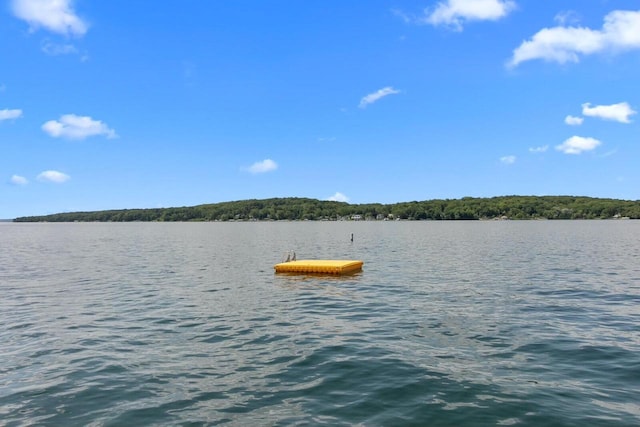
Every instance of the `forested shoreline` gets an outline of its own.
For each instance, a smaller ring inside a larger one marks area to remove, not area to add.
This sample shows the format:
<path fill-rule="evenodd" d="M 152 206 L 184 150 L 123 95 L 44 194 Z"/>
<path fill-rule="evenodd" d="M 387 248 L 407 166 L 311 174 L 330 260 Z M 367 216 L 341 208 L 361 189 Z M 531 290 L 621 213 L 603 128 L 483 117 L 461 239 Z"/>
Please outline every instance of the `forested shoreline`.
<path fill-rule="evenodd" d="M 143 221 L 267 221 L 290 220 L 470 220 L 503 219 L 525 220 L 538 219 L 640 219 L 640 201 L 630 201 L 614 199 L 565 196 L 502 196 L 489 198 L 443 199 L 405 202 L 390 204 L 351 204 L 344 202 L 328 201 L 306 198 L 280 198 L 243 200 L 184 207 L 112 210 L 85 212 L 70 212 L 39 216 L 16 217 L 13 222 L 120 222 Z"/>

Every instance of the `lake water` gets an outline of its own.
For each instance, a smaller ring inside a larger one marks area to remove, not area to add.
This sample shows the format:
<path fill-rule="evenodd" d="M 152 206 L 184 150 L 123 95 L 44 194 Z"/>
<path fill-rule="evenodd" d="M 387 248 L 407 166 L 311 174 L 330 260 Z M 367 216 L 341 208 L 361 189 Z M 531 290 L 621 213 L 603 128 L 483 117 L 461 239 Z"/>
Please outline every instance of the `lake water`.
<path fill-rule="evenodd" d="M 0 425 L 107 426 L 134 425 L 172 426 L 176 425 L 279 426 L 299 425 L 420 426 L 640 426 L 640 221 L 489 221 L 485 222 L 353 222 L 0 224 Z M 295 250 L 299 258 L 364 259 L 363 273 L 342 278 L 274 275 L 273 268 L 287 250 Z"/>

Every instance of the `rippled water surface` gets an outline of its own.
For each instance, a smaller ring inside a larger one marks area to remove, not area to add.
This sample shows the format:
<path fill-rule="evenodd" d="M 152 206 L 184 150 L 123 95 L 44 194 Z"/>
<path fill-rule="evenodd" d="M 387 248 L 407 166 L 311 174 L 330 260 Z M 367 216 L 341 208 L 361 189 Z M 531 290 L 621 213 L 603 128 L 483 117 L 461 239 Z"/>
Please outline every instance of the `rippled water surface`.
<path fill-rule="evenodd" d="M 109 426 L 132 425 L 246 425 L 477 426 L 492 425 L 627 426 L 640 424 L 640 221 L 505 221 L 497 222 L 368 222 L 0 224 L 0 425 Z M 273 266 L 291 248 L 302 258 L 364 259 L 364 272 L 343 278 L 274 275 Z"/>

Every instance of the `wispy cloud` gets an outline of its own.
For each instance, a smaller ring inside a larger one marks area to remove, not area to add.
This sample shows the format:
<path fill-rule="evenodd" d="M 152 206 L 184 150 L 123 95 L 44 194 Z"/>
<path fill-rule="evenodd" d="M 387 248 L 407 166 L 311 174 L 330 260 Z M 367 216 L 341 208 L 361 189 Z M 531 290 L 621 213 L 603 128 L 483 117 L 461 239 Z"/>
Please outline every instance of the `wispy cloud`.
<path fill-rule="evenodd" d="M 72 0 L 12 0 L 11 4 L 13 13 L 16 17 L 25 21 L 30 25 L 31 31 L 35 31 L 41 27 L 57 34 L 82 36 L 88 31 L 88 24 L 77 15 L 72 6 Z"/>
<path fill-rule="evenodd" d="M 578 126 L 582 124 L 585 118 L 572 116 L 571 115 L 567 115 L 564 120 L 565 124 L 572 126 Z"/>
<path fill-rule="evenodd" d="M 15 175 L 15 174 L 11 176 L 10 181 L 11 184 L 23 186 L 21 185 L 27 185 L 29 181 L 24 177 L 19 175 Z"/>
<path fill-rule="evenodd" d="M 365 108 L 369 105 L 374 103 L 383 98 L 387 96 L 400 93 L 400 91 L 395 89 L 389 86 L 378 90 L 375 92 L 367 95 L 362 98 L 359 105 L 359 108 Z"/>
<path fill-rule="evenodd" d="M 253 174 L 257 174 L 264 173 L 276 170 L 278 166 L 276 162 L 270 159 L 266 159 L 255 163 L 246 169 Z"/>
<path fill-rule="evenodd" d="M 594 150 L 596 148 L 601 145 L 601 141 L 594 138 L 588 137 L 573 136 L 565 141 L 561 144 L 555 147 L 557 151 L 558 150 L 566 154 L 581 154 L 582 152 Z"/>
<path fill-rule="evenodd" d="M 186 60 L 182 62 L 182 73 L 185 85 L 190 87 L 195 85 L 197 80 L 197 72 L 198 70 L 196 62 Z"/>
<path fill-rule="evenodd" d="M 114 138 L 118 137 L 115 131 L 99 120 L 95 120 L 88 116 L 78 116 L 74 114 L 69 114 L 61 116 L 60 120 L 52 120 L 48 121 L 42 125 L 42 130 L 53 137 L 61 137 L 69 139 L 80 140 L 93 136 L 97 136 L 102 135 L 108 138 Z"/>
<path fill-rule="evenodd" d="M 328 197 L 327 200 L 332 201 L 345 202 L 349 202 L 350 199 L 347 196 L 340 192 L 336 192 L 333 196 Z"/>
<path fill-rule="evenodd" d="M 417 23 L 419 20 L 409 15 L 403 11 L 399 9 L 392 9 L 391 12 L 398 17 L 408 24 L 413 23 Z"/>
<path fill-rule="evenodd" d="M 600 157 L 609 157 L 614 155 L 617 154 L 618 150 L 617 148 L 608 151 L 600 155 Z"/>
<path fill-rule="evenodd" d="M 576 24 L 580 21 L 580 17 L 577 12 L 572 10 L 564 11 L 557 13 L 554 19 L 557 23 L 562 26 L 569 24 Z"/>
<path fill-rule="evenodd" d="M 52 170 L 48 170 L 40 173 L 37 177 L 38 180 L 45 182 L 59 183 L 63 183 L 69 180 L 70 176 L 64 173 L 58 171 Z"/>
<path fill-rule="evenodd" d="M 515 9 L 515 2 L 510 0 L 447 0 L 439 3 L 433 8 L 425 10 L 426 16 L 422 19 L 426 23 L 434 25 L 445 25 L 458 31 L 463 30 L 463 23 L 471 21 L 493 21 L 501 19 Z"/>
<path fill-rule="evenodd" d="M 48 40 L 44 40 L 41 46 L 42 51 L 48 55 L 53 56 L 65 55 L 72 54 L 79 54 L 78 49 L 74 46 L 70 44 L 60 44 L 52 42 Z"/>
<path fill-rule="evenodd" d="M 23 113 L 21 109 L 2 109 L 4 110 L 0 110 L 0 121 L 16 119 L 21 117 Z"/>
<path fill-rule="evenodd" d="M 500 162 L 504 164 L 509 165 L 514 164 L 516 161 L 516 156 L 512 155 L 507 155 L 509 156 L 504 156 L 500 158 Z"/>
<path fill-rule="evenodd" d="M 638 113 L 626 102 L 616 104 L 610 105 L 600 105 L 591 107 L 590 103 L 582 104 L 582 114 L 586 116 L 600 118 L 606 120 L 616 121 L 622 123 L 631 123 L 630 116 Z"/>
<path fill-rule="evenodd" d="M 536 153 L 542 153 L 547 151 L 549 147 L 548 145 L 543 145 L 545 146 L 533 147 L 529 148 L 529 152 Z"/>
<path fill-rule="evenodd" d="M 571 27 L 561 26 L 542 29 L 529 40 L 525 41 L 513 51 L 513 55 L 507 66 L 514 67 L 526 61 L 540 59 L 551 62 L 564 63 L 571 62 L 578 63 L 581 55 L 588 55 L 603 52 L 616 53 L 622 51 L 640 48 L 640 11 L 614 11 L 605 16 L 602 29 L 598 30 L 582 27 Z"/>
<path fill-rule="evenodd" d="M 318 136 L 317 141 L 322 143 L 327 142 L 332 142 L 336 140 L 336 137 L 319 137 Z"/>

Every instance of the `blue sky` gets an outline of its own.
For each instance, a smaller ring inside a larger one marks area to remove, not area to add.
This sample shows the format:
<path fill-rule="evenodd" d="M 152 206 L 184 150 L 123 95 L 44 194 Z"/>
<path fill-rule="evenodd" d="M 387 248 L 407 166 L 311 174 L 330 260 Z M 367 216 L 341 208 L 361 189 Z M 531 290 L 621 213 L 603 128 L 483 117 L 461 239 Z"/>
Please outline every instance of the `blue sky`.
<path fill-rule="evenodd" d="M 363 203 L 513 195 L 572 195 L 640 200 L 640 142 L 637 112 L 640 108 L 640 3 L 636 0 L 506 0 L 230 1 L 182 0 L 178 1 L 0 0 L 0 219 L 69 211 L 183 206 L 253 198 L 305 197 Z"/>

